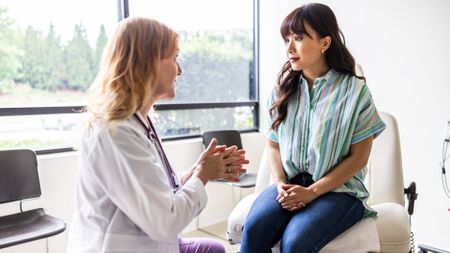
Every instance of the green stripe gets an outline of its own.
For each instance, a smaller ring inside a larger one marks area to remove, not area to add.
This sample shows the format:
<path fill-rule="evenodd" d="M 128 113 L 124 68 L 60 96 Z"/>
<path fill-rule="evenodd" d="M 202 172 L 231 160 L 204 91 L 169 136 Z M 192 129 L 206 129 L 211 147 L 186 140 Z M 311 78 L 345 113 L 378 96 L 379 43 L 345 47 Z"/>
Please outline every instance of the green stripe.
<path fill-rule="evenodd" d="M 295 167 L 294 162 L 292 159 L 293 150 L 295 150 L 297 149 L 292 148 L 294 144 L 294 140 L 295 132 L 297 129 L 295 128 L 296 124 L 295 123 L 299 109 L 300 105 L 300 100 L 297 100 L 296 109 L 294 115 L 293 113 L 292 123 L 291 123 L 293 127 L 292 130 L 290 134 L 291 134 L 290 146 L 289 159 L 290 157 L 289 161 L 291 161 L 292 168 L 293 167 Z M 302 89 L 297 89 L 300 90 Z"/>

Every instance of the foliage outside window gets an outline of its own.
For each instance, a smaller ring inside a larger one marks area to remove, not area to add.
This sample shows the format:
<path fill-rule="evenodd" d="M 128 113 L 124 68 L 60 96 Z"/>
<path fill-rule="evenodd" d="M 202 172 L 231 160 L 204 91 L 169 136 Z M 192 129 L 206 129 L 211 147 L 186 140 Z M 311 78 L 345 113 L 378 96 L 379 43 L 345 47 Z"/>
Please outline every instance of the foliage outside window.
<path fill-rule="evenodd" d="M 63 41 L 60 35 L 55 31 L 53 22 L 49 24 L 45 32 L 29 25 L 24 28 L 20 27 L 17 21 L 8 13 L 8 8 L 0 6 L 0 36 L 1 40 L 0 55 L 0 96 L 1 94 L 0 106 L 18 106 L 41 105 L 69 103 L 78 104 L 85 101 L 85 93 L 98 71 L 98 64 L 103 50 L 107 42 L 108 38 L 103 24 L 98 27 L 98 34 L 95 44 L 91 46 L 88 39 L 85 25 L 82 23 L 73 25 L 73 36 L 67 41 Z M 80 97 L 84 101 L 79 101 Z"/>
<path fill-rule="evenodd" d="M 0 149 L 17 148 L 49 149 L 74 146 L 76 141 L 76 125 L 80 114 L 49 114 L 47 109 L 42 109 L 42 114 L 36 115 L 14 115 L 9 113 L 10 108 L 22 107 L 27 108 L 36 107 L 85 105 L 87 91 L 98 70 L 98 64 L 103 50 L 117 21 L 115 1 L 111 6 L 111 1 L 97 1 L 91 4 L 89 0 L 70 1 L 60 1 L 44 0 L 36 1 L 14 0 L 1 0 L 0 5 L 0 128 Z M 103 9 L 106 12 L 100 15 L 92 10 L 86 11 L 85 5 Z"/>
<path fill-rule="evenodd" d="M 184 74 L 177 78 L 176 91 L 176 99 L 168 103 L 201 103 L 216 102 L 229 103 L 253 101 L 257 100 L 254 76 L 253 5 L 253 1 L 249 0 L 212 1 L 208 0 L 181 1 L 169 0 L 163 1 L 151 0 L 130 0 L 130 16 L 143 16 L 156 19 L 168 25 L 180 34 L 180 53 L 178 59 Z M 194 110 L 183 110 L 183 108 L 167 111 L 157 111 L 158 125 L 165 136 L 188 134 L 198 134 L 203 131 L 215 129 L 254 129 L 256 125 L 254 118 L 256 109 L 252 106 L 239 106 L 228 108 L 201 108 Z"/>
<path fill-rule="evenodd" d="M 5 0 L 0 3 L 0 149 L 20 148 L 49 149 L 76 145 L 80 113 L 58 114 L 48 114 L 46 107 L 63 106 L 81 106 L 86 104 L 88 89 L 97 73 L 102 52 L 115 27 L 117 20 L 116 1 L 61 1 L 43 0 L 39 1 Z M 211 8 L 223 3 L 216 1 L 199 0 L 191 1 L 178 1 L 177 4 L 188 4 L 191 10 L 168 16 L 168 6 L 173 6 L 174 1 L 140 1 L 130 0 L 130 14 L 155 18 L 179 30 L 181 51 L 179 61 L 184 71 L 177 81 L 176 89 L 177 99 L 172 101 L 164 101 L 156 108 L 155 119 L 160 132 L 166 137 L 173 137 L 199 134 L 203 131 L 213 129 L 255 129 L 255 105 L 237 105 L 232 103 L 256 101 L 254 77 L 252 0 L 240 1 L 234 0 L 228 4 L 240 5 L 245 10 L 233 27 L 226 27 L 231 17 L 220 17 L 221 13 L 216 13 L 217 20 L 206 26 L 196 23 L 188 23 L 191 14 L 201 19 L 206 8 Z M 43 107 L 42 112 L 37 115 L 15 115 L 8 112 L 9 107 Z M 183 104 L 199 104 L 193 109 L 183 108 Z M 216 108 L 214 103 L 223 103 Z M 168 103 L 172 108 L 164 109 Z M 180 24 L 171 24 L 172 20 Z M 202 103 L 210 104 L 205 107 Z"/>

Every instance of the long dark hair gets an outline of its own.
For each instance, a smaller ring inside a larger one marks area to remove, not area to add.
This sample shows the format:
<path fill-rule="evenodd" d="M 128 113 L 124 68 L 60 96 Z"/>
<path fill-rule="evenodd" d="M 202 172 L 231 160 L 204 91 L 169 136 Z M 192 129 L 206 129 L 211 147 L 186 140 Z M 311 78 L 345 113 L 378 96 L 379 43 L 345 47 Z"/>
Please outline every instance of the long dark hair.
<path fill-rule="evenodd" d="M 335 16 L 332 10 L 327 5 L 315 3 L 311 3 L 302 6 L 294 10 L 283 20 L 280 30 L 281 35 L 284 41 L 290 34 L 305 35 L 311 37 L 307 32 L 305 28 L 305 22 L 309 24 L 314 31 L 316 31 L 320 38 L 331 36 L 331 42 L 330 46 L 325 53 L 326 62 L 330 68 L 342 73 L 357 77 L 365 80 L 365 78 L 355 74 L 355 60 L 345 45 L 345 38 L 339 27 Z M 286 61 L 278 75 L 277 82 L 277 98 L 271 106 L 270 111 L 271 118 L 275 118 L 271 126 L 272 129 L 277 129 L 286 116 L 289 99 L 297 92 L 302 71 L 293 71 L 288 60 Z"/>

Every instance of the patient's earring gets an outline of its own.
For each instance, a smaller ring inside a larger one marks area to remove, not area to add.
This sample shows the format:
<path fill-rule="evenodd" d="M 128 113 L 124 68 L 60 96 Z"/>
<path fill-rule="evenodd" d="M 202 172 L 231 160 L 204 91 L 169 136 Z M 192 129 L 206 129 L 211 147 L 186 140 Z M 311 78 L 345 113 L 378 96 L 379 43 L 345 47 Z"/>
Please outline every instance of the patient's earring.
<path fill-rule="evenodd" d="M 324 54 L 325 50 L 326 49 L 322 49 L 321 52 L 321 54 Z"/>

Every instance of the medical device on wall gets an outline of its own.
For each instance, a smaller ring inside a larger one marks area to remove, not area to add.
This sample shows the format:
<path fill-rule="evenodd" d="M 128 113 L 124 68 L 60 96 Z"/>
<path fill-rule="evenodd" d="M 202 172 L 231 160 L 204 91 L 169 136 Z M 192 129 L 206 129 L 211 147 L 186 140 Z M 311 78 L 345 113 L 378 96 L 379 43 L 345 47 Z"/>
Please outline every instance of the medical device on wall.
<path fill-rule="evenodd" d="M 450 117 L 447 121 L 443 144 L 442 153 L 442 158 L 441 169 L 442 169 L 441 173 L 441 178 L 445 194 L 450 200 L 450 190 L 447 179 L 446 172 L 446 167 L 445 169 L 447 159 L 450 157 L 447 153 L 448 153 L 448 148 L 450 141 Z"/>

